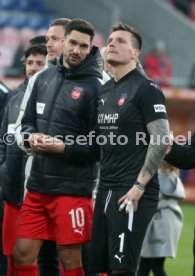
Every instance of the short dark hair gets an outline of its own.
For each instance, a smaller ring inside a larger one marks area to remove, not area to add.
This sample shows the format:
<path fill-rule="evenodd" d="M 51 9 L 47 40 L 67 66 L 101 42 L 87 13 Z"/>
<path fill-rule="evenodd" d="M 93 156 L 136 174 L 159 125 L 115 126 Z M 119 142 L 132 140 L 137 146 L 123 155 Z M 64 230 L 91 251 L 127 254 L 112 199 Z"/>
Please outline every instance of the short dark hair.
<path fill-rule="evenodd" d="M 41 44 L 46 44 L 47 43 L 46 39 L 46 35 L 38 35 L 40 36 L 36 36 L 29 40 L 28 43 L 32 44 L 30 45 Z"/>
<path fill-rule="evenodd" d="M 95 30 L 92 24 L 88 21 L 83 19 L 78 18 L 71 20 L 67 25 L 65 31 L 65 36 L 66 36 L 72 32 L 74 30 L 78 31 L 82 33 L 88 34 L 90 36 L 91 40 L 92 41 L 95 35 Z"/>
<path fill-rule="evenodd" d="M 131 33 L 133 39 L 132 43 L 133 41 L 133 47 L 134 47 L 140 50 L 142 49 L 142 38 L 140 33 L 133 27 L 126 24 L 120 23 L 119 24 L 113 27 L 111 33 L 112 33 L 116 31 L 123 30 L 121 31 L 126 31 L 130 33 Z"/>
<path fill-rule="evenodd" d="M 49 28 L 53 26 L 62 26 L 64 29 L 65 32 L 66 26 L 71 20 L 72 19 L 64 18 L 59 18 L 54 20 L 53 20 L 49 26 Z"/>
<path fill-rule="evenodd" d="M 46 45 L 47 41 L 46 43 L 46 36 L 44 35 L 39 35 L 41 36 L 36 36 L 29 40 L 26 45 L 24 51 L 25 51 L 29 48 L 34 45 Z"/>
<path fill-rule="evenodd" d="M 40 45 L 41 44 L 37 45 L 33 45 L 26 50 L 24 52 L 25 59 L 27 59 L 32 53 L 32 55 L 36 55 L 38 54 L 45 55 L 46 57 L 47 53 L 47 49 L 45 45 Z"/>

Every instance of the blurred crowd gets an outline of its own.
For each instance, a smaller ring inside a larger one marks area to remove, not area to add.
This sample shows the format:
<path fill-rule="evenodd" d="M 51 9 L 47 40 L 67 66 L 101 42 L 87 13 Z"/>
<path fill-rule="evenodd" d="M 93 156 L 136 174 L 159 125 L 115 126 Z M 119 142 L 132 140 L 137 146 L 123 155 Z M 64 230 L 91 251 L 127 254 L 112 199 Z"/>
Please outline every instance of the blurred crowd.
<path fill-rule="evenodd" d="M 195 20 L 195 1 L 193 0 L 168 0 L 170 4 L 174 6 L 180 11 L 188 17 L 193 20 Z"/>

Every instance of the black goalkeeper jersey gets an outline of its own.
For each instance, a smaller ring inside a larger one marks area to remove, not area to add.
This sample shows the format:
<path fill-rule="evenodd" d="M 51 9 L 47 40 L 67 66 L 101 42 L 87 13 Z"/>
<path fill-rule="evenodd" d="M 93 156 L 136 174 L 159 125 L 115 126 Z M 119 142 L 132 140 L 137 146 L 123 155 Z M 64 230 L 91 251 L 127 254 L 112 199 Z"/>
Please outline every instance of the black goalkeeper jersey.
<path fill-rule="evenodd" d="M 161 90 L 157 84 L 144 76 L 136 69 L 134 69 L 117 82 L 112 79 L 102 87 L 99 96 L 98 121 L 99 131 L 98 141 L 101 146 L 101 155 L 100 178 L 99 188 L 108 189 L 118 189 L 122 187 L 130 188 L 134 183 L 144 163 L 150 139 L 146 126 L 149 123 L 158 119 L 167 119 L 164 96 Z M 159 188 L 157 175 L 156 173 L 147 186 L 144 196 L 153 197 L 158 197 Z"/>

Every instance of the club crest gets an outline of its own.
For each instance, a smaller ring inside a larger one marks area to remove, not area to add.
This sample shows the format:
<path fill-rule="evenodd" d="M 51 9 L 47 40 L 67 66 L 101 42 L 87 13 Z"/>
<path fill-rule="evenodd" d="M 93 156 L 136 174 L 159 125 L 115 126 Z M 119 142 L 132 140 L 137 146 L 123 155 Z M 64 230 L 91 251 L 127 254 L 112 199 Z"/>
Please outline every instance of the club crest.
<path fill-rule="evenodd" d="M 125 92 L 123 95 L 122 93 L 118 101 L 118 105 L 121 106 L 123 105 L 127 97 L 127 95 Z"/>
<path fill-rule="evenodd" d="M 80 98 L 81 92 L 83 90 L 77 87 L 75 87 L 71 94 L 71 97 L 76 100 Z"/>

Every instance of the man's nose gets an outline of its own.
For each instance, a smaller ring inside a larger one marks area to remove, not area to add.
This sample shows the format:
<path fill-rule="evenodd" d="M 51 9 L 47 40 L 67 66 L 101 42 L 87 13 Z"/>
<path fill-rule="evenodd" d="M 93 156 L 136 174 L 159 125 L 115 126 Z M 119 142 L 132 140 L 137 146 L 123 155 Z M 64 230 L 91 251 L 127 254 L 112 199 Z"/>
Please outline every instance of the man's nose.
<path fill-rule="evenodd" d="M 33 66 L 30 67 L 31 72 L 35 73 L 40 70 L 38 65 L 35 63 L 31 65 Z"/>
<path fill-rule="evenodd" d="M 50 41 L 49 39 L 46 44 L 46 47 L 51 47 L 52 43 L 51 39 Z"/>
<path fill-rule="evenodd" d="M 80 46 L 78 45 L 74 47 L 73 52 L 76 53 L 80 53 Z"/>

